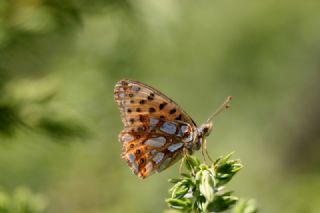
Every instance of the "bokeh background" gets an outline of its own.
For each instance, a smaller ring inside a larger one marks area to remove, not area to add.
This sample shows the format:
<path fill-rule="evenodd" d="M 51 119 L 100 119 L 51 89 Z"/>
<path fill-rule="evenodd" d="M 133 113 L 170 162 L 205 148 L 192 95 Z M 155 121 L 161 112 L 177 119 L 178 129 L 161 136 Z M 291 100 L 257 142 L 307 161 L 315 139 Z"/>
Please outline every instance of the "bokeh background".
<path fill-rule="evenodd" d="M 232 108 L 216 118 L 213 132 L 208 139 L 209 151 L 214 158 L 235 150 L 234 158 L 240 158 L 245 166 L 228 187 L 234 189 L 237 196 L 256 199 L 261 212 L 320 212 L 320 133 L 319 129 L 320 111 L 320 22 L 320 1 L 264 1 L 232 0 L 228 1 L 128 0 L 109 1 L 103 0 L 82 1 L 64 0 L 0 0 L 0 202 L 3 206 L 6 199 L 30 199 L 37 211 L 78 213 L 119 212 L 162 212 L 167 209 L 164 199 L 168 194 L 169 184 L 166 179 L 178 176 L 178 165 L 142 181 L 132 174 L 124 161 L 120 159 L 120 145 L 116 138 L 122 127 L 118 110 L 113 98 L 113 88 L 116 82 L 124 77 L 148 83 L 178 102 L 200 125 L 229 94 L 233 96 Z"/>

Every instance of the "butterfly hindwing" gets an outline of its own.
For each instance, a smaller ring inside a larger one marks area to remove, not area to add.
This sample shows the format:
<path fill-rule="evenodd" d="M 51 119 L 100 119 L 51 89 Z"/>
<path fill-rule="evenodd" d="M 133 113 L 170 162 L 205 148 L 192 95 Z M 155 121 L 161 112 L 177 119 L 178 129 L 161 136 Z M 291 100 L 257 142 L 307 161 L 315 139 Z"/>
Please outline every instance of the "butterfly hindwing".
<path fill-rule="evenodd" d="M 185 138 L 183 132 L 180 130 L 191 132 L 191 127 L 187 123 L 177 122 L 175 121 L 169 122 L 158 120 L 159 125 L 155 126 L 149 125 L 147 130 L 143 132 L 136 132 L 129 129 L 124 129 L 119 136 L 119 141 L 123 144 L 122 157 L 127 161 L 129 166 L 135 174 L 142 178 L 148 177 L 150 175 L 155 172 L 159 172 L 169 167 L 183 156 L 184 143 L 187 139 L 192 140 L 192 134 Z M 166 129 L 162 129 L 170 123 L 171 127 Z M 175 133 L 169 131 L 176 127 Z M 158 119 L 150 118 L 156 120 Z"/>

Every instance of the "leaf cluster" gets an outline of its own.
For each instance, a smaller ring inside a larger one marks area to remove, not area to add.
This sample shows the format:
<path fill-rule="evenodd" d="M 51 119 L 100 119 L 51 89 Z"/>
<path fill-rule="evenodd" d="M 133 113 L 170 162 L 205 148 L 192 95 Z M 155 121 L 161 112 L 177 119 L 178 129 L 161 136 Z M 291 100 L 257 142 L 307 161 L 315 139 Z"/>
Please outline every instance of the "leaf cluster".
<path fill-rule="evenodd" d="M 214 161 L 213 165 L 207 165 L 203 163 L 200 163 L 200 160 L 193 156 L 186 155 L 183 160 L 184 165 L 188 172 L 186 173 L 182 173 L 180 178 L 170 179 L 168 180 L 174 184 L 169 191 L 172 195 L 166 201 L 169 207 L 173 209 L 180 210 L 184 212 L 221 212 L 229 209 L 233 207 L 239 199 L 235 196 L 233 196 L 233 192 L 225 189 L 225 185 L 229 182 L 236 173 L 240 171 L 243 166 L 239 160 L 231 160 L 232 153 L 221 157 Z"/>

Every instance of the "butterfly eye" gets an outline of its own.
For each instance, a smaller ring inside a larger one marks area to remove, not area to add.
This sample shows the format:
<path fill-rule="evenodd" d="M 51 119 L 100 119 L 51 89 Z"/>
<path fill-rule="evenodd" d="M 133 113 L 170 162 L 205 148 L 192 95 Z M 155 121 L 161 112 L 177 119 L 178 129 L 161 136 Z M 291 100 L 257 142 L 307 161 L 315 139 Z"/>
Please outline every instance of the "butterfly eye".
<path fill-rule="evenodd" d="M 213 126 L 211 122 L 209 123 L 204 124 L 199 128 L 199 132 L 201 136 L 208 136 L 210 133 L 212 129 L 212 125 Z"/>

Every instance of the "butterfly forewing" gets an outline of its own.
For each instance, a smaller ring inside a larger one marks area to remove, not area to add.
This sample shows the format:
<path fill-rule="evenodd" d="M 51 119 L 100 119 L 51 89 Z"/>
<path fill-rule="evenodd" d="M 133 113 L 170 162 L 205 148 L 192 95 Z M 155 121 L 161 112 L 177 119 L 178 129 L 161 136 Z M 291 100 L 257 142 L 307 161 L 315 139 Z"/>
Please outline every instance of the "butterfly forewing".
<path fill-rule="evenodd" d="M 119 106 L 122 116 L 122 120 L 125 126 L 130 126 L 137 121 L 132 122 L 132 118 L 137 120 L 139 122 L 140 115 L 145 116 L 150 116 L 164 119 L 168 121 L 179 120 L 195 125 L 195 123 L 187 113 L 172 100 L 163 94 L 159 91 L 151 87 L 140 82 L 129 80 L 122 80 L 117 83 L 115 87 L 115 99 Z"/>
<path fill-rule="evenodd" d="M 124 129 L 119 135 L 119 140 L 123 145 L 122 156 L 128 163 L 133 172 L 143 179 L 154 172 L 159 172 L 167 168 L 183 156 L 183 149 L 184 143 L 193 140 L 196 125 L 187 113 L 186 113 L 174 102 L 162 93 L 151 87 L 139 82 L 128 80 L 122 80 L 116 84 L 114 93 L 116 101 L 120 109 L 122 120 L 124 124 Z"/>

